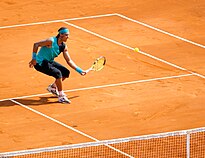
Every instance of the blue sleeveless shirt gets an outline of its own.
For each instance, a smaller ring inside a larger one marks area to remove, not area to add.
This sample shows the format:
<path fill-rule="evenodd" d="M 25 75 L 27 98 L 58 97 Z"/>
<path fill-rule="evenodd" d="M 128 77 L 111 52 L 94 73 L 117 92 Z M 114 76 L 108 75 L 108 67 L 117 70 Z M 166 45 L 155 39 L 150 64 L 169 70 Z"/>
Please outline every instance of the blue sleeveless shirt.
<path fill-rule="evenodd" d="M 52 46 L 50 47 L 45 46 L 41 47 L 39 52 L 37 53 L 36 60 L 39 65 L 41 65 L 43 60 L 51 61 L 55 60 L 53 59 L 58 56 L 65 48 L 65 44 L 63 43 L 61 43 L 60 47 L 58 44 L 58 39 L 56 37 L 52 37 L 50 38 L 52 41 Z"/>

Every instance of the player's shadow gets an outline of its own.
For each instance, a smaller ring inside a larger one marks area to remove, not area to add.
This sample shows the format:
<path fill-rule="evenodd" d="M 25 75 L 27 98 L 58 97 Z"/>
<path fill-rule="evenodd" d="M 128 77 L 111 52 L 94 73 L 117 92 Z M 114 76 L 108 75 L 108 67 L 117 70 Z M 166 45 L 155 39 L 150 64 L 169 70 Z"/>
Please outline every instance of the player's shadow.
<path fill-rule="evenodd" d="M 15 101 L 24 105 L 33 106 L 45 105 L 52 104 L 50 105 L 54 104 L 59 103 L 58 100 L 58 98 L 54 96 L 47 96 L 43 97 L 42 96 L 38 97 L 38 99 L 28 98 L 14 99 Z M 17 105 L 19 104 L 13 102 L 9 100 L 5 100 L 5 101 L 0 102 L 0 107 L 5 107 Z M 71 96 L 73 97 L 68 97 L 69 100 L 71 100 L 80 96 Z"/>
<path fill-rule="evenodd" d="M 3 107 L 13 106 L 16 105 L 15 103 L 9 100 L 3 100 L 5 101 L 1 101 L 0 104 L 0 108 Z"/>
<path fill-rule="evenodd" d="M 42 97 L 42 96 L 38 98 L 40 99 L 35 100 L 37 99 L 24 98 L 26 99 L 16 99 L 16 101 L 24 105 L 29 105 L 36 106 L 41 105 L 54 104 L 59 103 L 58 100 L 59 99 L 55 96 L 50 96 Z M 80 96 L 71 96 L 73 97 L 68 97 L 69 100 L 71 100 Z"/>
<path fill-rule="evenodd" d="M 57 97 L 53 96 L 48 96 L 44 97 L 41 96 L 37 99 L 28 98 L 18 99 L 14 100 L 24 105 L 36 105 L 34 106 L 41 105 L 52 104 L 57 103 L 58 99 Z"/>

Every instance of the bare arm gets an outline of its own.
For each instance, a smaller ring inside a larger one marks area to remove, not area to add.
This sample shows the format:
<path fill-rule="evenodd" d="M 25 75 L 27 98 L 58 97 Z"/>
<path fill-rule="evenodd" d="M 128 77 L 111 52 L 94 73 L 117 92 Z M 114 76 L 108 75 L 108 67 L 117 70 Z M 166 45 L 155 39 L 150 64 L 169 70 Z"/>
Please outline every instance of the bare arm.
<path fill-rule="evenodd" d="M 75 70 L 77 69 L 75 68 L 79 68 L 78 67 L 71 58 L 68 52 L 67 45 L 64 50 L 63 55 L 68 65 Z M 81 75 L 85 75 L 86 73 L 83 69 L 83 73 L 82 71 Z"/>
<path fill-rule="evenodd" d="M 34 43 L 33 48 L 33 53 L 37 53 L 39 47 L 45 46 L 49 47 L 52 46 L 52 41 L 49 37 L 49 39 L 47 39 Z M 32 59 L 29 63 L 29 67 L 31 68 L 36 65 L 36 59 L 32 58 Z"/>
<path fill-rule="evenodd" d="M 34 43 L 33 48 L 33 52 L 37 53 L 39 47 L 45 46 L 50 47 L 52 45 L 52 41 L 49 37 L 48 39 L 42 40 L 38 42 Z"/>

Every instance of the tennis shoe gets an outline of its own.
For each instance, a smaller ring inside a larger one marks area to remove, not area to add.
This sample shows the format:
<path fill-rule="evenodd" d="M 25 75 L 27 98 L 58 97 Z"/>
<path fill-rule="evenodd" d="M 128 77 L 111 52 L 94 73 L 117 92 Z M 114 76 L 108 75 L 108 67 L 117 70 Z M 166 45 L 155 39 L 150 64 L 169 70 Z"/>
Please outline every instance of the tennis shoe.
<path fill-rule="evenodd" d="M 51 93 L 56 96 L 59 96 L 59 92 L 58 92 L 57 88 L 55 88 L 50 85 L 47 87 L 47 91 Z"/>
<path fill-rule="evenodd" d="M 66 103 L 70 104 L 71 102 L 65 95 L 63 96 L 58 96 L 58 101 L 61 103 Z"/>

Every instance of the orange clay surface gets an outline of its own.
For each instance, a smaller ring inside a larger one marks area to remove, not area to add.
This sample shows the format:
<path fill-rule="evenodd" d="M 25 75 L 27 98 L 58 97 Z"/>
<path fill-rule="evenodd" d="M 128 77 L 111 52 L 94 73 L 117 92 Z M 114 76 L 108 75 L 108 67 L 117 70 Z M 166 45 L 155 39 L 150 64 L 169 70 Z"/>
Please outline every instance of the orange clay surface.
<path fill-rule="evenodd" d="M 68 67 L 61 54 L 56 60 L 69 68 L 71 73 L 70 78 L 63 82 L 63 90 L 71 90 L 66 92 L 73 104 L 60 104 L 55 97 L 50 94 L 33 97 L 14 99 L 16 101 L 77 129 L 99 140 L 118 138 L 196 128 L 205 126 L 205 78 L 193 75 L 166 79 L 156 79 L 157 78 L 177 76 L 190 73 L 161 62 L 86 32 L 62 22 L 7 28 L 0 28 L 0 131 L 0 152 L 28 149 L 93 141 L 50 120 L 22 107 L 8 99 L 23 96 L 47 93 L 46 87 L 55 80 L 28 67 L 34 42 L 56 35 L 59 27 L 66 26 L 71 30 L 70 38 L 67 42 L 70 54 L 75 63 L 84 69 L 88 68 L 96 57 L 103 55 L 107 58 L 107 65 L 101 72 L 91 72 L 85 76 L 81 76 L 76 72 Z M 205 1 L 183 0 L 176 1 L 168 0 L 158 2 L 151 0 L 126 0 L 122 1 L 112 0 L 108 1 L 98 0 L 82 1 L 52 0 L 48 1 L 34 0 L 30 1 L 22 0 L 0 0 L 0 27 L 14 25 L 90 16 L 117 13 L 142 22 L 203 45 L 205 44 L 205 18 Z M 205 52 L 204 48 L 191 44 L 117 16 L 92 18 L 67 22 L 71 23 L 133 48 L 138 47 L 142 51 L 201 75 L 205 77 Z M 125 85 L 92 89 L 90 87 L 135 81 L 144 80 L 146 81 Z M 76 90 L 77 88 L 90 88 L 86 90 Z"/>

